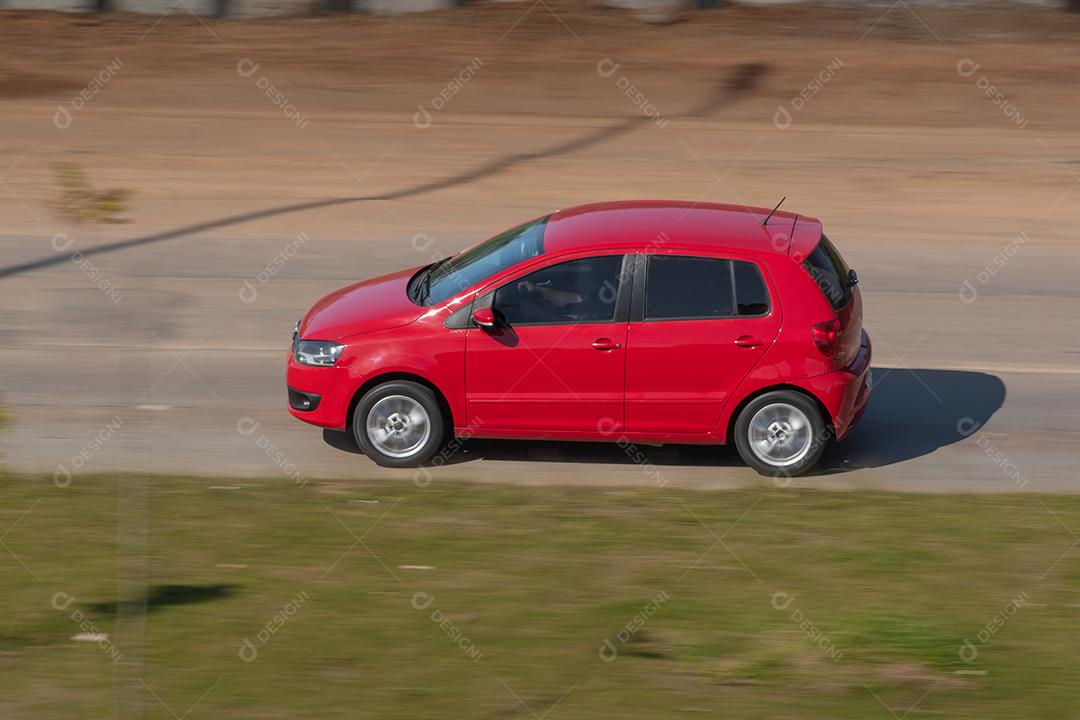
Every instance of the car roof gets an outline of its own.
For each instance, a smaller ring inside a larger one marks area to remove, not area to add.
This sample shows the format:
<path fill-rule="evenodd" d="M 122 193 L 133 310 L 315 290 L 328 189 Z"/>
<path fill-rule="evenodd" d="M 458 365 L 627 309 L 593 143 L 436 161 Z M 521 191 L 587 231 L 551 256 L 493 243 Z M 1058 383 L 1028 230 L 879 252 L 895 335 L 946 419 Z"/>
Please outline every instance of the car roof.
<path fill-rule="evenodd" d="M 788 254 L 794 230 L 797 239 L 812 237 L 815 244 L 821 233 L 821 224 L 817 219 L 783 211 L 776 211 L 765 228 L 759 224 L 769 213 L 770 209 L 737 205 L 683 201 L 651 200 L 603 202 L 562 209 L 550 215 L 544 235 L 544 252 L 554 253 L 610 247 L 697 248 L 727 250 L 749 254 Z"/>

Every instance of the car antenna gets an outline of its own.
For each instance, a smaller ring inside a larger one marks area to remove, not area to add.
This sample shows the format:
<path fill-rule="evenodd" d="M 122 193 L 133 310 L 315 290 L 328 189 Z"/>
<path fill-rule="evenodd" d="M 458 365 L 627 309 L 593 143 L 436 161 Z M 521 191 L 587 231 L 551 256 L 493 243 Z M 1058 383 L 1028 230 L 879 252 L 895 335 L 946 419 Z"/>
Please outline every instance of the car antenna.
<path fill-rule="evenodd" d="M 761 226 L 767 226 L 768 222 L 774 214 L 786 199 L 785 195 L 760 223 Z"/>

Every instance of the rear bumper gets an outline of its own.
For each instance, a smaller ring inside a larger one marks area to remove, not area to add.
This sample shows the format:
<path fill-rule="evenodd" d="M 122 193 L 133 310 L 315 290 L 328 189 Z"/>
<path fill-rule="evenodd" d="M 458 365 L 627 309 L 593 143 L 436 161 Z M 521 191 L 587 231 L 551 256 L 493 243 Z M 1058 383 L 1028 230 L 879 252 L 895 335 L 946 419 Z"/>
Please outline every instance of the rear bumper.
<path fill-rule="evenodd" d="M 849 374 L 851 379 L 847 387 L 839 411 L 833 416 L 837 439 L 843 438 L 855 427 L 866 411 L 871 396 L 871 367 L 872 349 L 869 335 L 863 330 L 860 349 L 854 361 L 844 370 Z"/>
<path fill-rule="evenodd" d="M 838 370 L 809 379 L 809 388 L 824 404 L 832 419 L 836 440 L 847 436 L 862 417 L 868 405 L 871 392 L 871 366 L 872 348 L 869 336 L 863 330 L 859 351 L 849 365 Z"/>

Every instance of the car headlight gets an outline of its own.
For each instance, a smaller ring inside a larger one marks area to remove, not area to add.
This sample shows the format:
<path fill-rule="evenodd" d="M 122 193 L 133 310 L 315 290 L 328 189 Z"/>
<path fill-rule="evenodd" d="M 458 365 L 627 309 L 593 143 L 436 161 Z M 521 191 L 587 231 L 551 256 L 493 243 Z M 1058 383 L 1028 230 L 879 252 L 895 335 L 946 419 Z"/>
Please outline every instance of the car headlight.
<path fill-rule="evenodd" d="M 341 354 L 344 348 L 342 344 L 328 341 L 308 340 L 300 340 L 295 343 L 293 352 L 294 358 L 300 364 L 316 366 L 333 366 Z"/>

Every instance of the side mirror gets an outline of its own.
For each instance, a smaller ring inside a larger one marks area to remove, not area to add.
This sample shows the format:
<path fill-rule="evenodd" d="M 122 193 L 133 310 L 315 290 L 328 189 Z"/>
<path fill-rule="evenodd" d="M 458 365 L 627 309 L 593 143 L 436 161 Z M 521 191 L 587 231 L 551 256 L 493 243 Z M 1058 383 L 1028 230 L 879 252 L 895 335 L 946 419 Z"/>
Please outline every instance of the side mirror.
<path fill-rule="evenodd" d="M 493 309 L 486 307 L 473 309 L 472 316 L 473 322 L 479 327 L 487 330 L 495 328 L 496 324 L 496 319 Z"/>
<path fill-rule="evenodd" d="M 853 287 L 858 284 L 859 281 L 857 273 L 854 269 L 850 269 L 847 275 L 847 283 L 849 287 Z"/>

